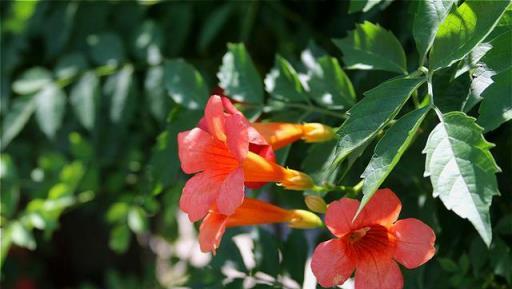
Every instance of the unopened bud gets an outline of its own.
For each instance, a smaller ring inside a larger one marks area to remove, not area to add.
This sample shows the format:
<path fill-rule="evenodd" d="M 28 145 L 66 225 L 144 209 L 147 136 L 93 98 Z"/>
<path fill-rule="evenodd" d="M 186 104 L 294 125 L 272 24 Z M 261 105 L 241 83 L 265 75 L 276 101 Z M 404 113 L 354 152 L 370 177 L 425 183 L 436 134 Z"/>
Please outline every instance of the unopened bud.
<path fill-rule="evenodd" d="M 319 213 L 323 213 L 322 214 L 326 212 L 327 206 L 323 198 L 319 196 L 311 195 L 309 195 L 305 197 L 305 202 L 307 206 L 311 211 Z"/>
<path fill-rule="evenodd" d="M 302 172 L 290 169 L 286 169 L 285 177 L 284 178 L 279 184 L 287 189 L 292 190 L 304 190 L 312 188 L 314 185 L 312 178 L 308 175 Z"/>
<path fill-rule="evenodd" d="M 293 214 L 291 219 L 289 222 L 289 227 L 294 228 L 305 229 L 321 227 L 323 224 L 320 218 L 315 214 L 309 211 L 303 210 L 293 210 L 292 212 Z"/>
<path fill-rule="evenodd" d="M 306 141 L 307 142 L 323 142 L 328 141 L 334 138 L 335 134 L 334 130 L 330 127 L 319 123 L 305 123 L 303 126 L 304 135 L 303 133 L 302 139 Z"/>

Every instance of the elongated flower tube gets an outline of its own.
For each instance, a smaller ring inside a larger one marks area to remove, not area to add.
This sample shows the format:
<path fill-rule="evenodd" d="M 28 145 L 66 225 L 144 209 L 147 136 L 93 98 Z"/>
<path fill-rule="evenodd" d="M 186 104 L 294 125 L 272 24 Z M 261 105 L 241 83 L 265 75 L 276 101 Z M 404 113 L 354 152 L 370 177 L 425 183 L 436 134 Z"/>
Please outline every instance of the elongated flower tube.
<path fill-rule="evenodd" d="M 196 128 L 178 134 L 178 151 L 182 170 L 188 174 L 195 174 L 185 185 L 180 201 L 180 208 L 187 213 L 190 220 L 194 222 L 203 218 L 214 205 L 218 212 L 225 215 L 231 215 L 243 203 L 245 184 L 275 182 L 288 189 L 297 190 L 302 190 L 313 187 L 312 179 L 306 174 L 280 166 L 262 155 L 260 151 L 250 151 L 250 145 L 254 144 L 265 150 L 266 143 L 256 131 L 252 131 L 249 123 L 241 113 L 230 113 L 220 96 L 211 96 L 206 106 L 204 117 Z"/>
<path fill-rule="evenodd" d="M 228 216 L 221 214 L 214 210 L 210 210 L 208 214 L 204 219 L 200 227 L 199 239 L 200 247 L 203 252 L 214 252 L 218 248 L 226 228 L 235 227 L 256 225 L 278 223 L 288 223 L 288 226 L 301 229 L 314 228 L 322 226 L 322 222 L 318 216 L 311 212 L 303 210 L 287 210 L 259 200 L 250 198 L 245 198 L 241 206 L 237 208 L 233 215 Z"/>
<path fill-rule="evenodd" d="M 353 219 L 360 204 L 357 200 L 346 198 L 333 202 L 328 206 L 325 219 L 326 226 L 336 238 L 319 244 L 313 252 L 311 268 L 319 283 L 324 287 L 332 287 L 343 284 L 355 270 L 355 289 L 403 289 L 403 277 L 397 262 L 410 269 L 420 266 L 430 260 L 435 253 L 435 235 L 432 229 L 418 219 L 410 218 L 397 221 L 401 208 L 401 203 L 397 196 L 389 189 L 382 189 L 377 191 L 358 216 Z"/>
<path fill-rule="evenodd" d="M 267 123 L 263 122 L 257 122 L 251 124 L 264 138 L 272 147 L 275 150 L 279 149 L 292 143 L 298 140 L 303 140 L 310 143 L 317 142 L 322 142 L 330 140 L 335 136 L 334 130 L 330 127 L 319 123 L 307 123 L 301 124 L 270 122 Z"/>

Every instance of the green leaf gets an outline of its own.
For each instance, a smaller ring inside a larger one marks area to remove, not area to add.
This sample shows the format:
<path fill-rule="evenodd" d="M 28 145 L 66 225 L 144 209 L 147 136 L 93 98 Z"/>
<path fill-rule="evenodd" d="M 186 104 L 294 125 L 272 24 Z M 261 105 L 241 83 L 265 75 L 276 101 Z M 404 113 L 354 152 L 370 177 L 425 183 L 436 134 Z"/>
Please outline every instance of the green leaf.
<path fill-rule="evenodd" d="M 495 75 L 512 67 L 512 49 L 510 49 L 510 43 L 512 43 L 512 30 L 510 30 L 493 39 L 490 43 L 484 43 L 491 48 L 478 62 L 476 70 L 473 74 L 473 80 L 471 84 L 471 88 L 463 107 L 463 111 L 467 112 L 473 108 L 476 104 L 482 100 L 482 94 L 493 82 L 492 77 Z"/>
<path fill-rule="evenodd" d="M 164 68 L 164 78 L 165 86 L 170 96 L 175 102 L 184 106 L 189 109 L 196 110 L 205 106 L 208 96 L 208 90 L 201 74 L 191 65 L 181 59 L 167 61 Z"/>
<path fill-rule="evenodd" d="M 36 118 L 41 129 L 48 138 L 53 138 L 60 127 L 64 116 L 66 105 L 66 97 L 63 90 L 60 87 L 53 83 L 49 83 L 44 87 L 34 96 L 36 104 Z"/>
<path fill-rule="evenodd" d="M 1 185 L 0 196 L 0 211 L 1 217 L 5 217 L 10 218 L 16 211 L 18 202 L 20 194 L 19 187 L 19 180 L 18 175 L 15 164 L 13 163 L 12 159 L 9 155 L 5 154 L 0 154 L 0 181 Z"/>
<path fill-rule="evenodd" d="M 51 57 L 55 57 L 62 51 L 69 39 L 72 31 L 74 22 L 79 6 L 79 2 L 70 2 L 59 7 L 56 9 L 48 9 L 53 12 L 45 17 L 44 24 L 42 28 L 44 32 L 46 48 L 47 54 Z"/>
<path fill-rule="evenodd" d="M 452 260 L 448 258 L 439 258 L 439 262 L 443 270 L 449 272 L 458 272 L 459 270 L 459 268 L 457 264 Z"/>
<path fill-rule="evenodd" d="M 125 123 L 132 117 L 134 94 L 133 79 L 134 69 L 132 65 L 125 65 L 119 72 L 109 77 L 106 82 L 104 88 L 104 94 L 110 96 L 110 114 L 109 112 L 110 120 L 114 123 Z"/>
<path fill-rule="evenodd" d="M 11 239 L 12 243 L 21 247 L 22 247 L 26 248 L 30 250 L 34 250 L 36 247 L 36 243 L 33 235 L 31 231 L 22 224 L 16 221 L 11 223 L 9 229 L 10 229 Z"/>
<path fill-rule="evenodd" d="M 409 146 L 423 120 L 429 111 L 431 107 L 425 107 L 413 111 L 400 118 L 392 127 L 388 129 L 383 137 L 377 144 L 373 155 L 369 163 L 361 177 L 364 178 L 363 191 L 364 195 L 358 210 L 360 212 L 396 165 L 405 151 Z"/>
<path fill-rule="evenodd" d="M 10 228 L 3 227 L 1 228 L 0 229 L 0 235 L 2 239 L 2 242 L 0 242 L 0 269 L 4 268 L 3 267 L 4 262 L 8 254 L 11 244 L 12 241 L 11 232 Z"/>
<path fill-rule="evenodd" d="M 89 46 L 90 51 L 90 55 L 92 59 L 96 64 L 101 65 L 116 67 L 120 65 L 125 58 L 125 52 L 123 44 L 121 38 L 117 34 L 109 33 L 103 33 L 99 34 L 92 34 L 87 37 L 87 43 Z"/>
<path fill-rule="evenodd" d="M 148 103 L 150 112 L 156 119 L 162 122 L 164 121 L 172 105 L 172 101 L 167 95 L 165 91 L 164 84 L 164 68 L 161 66 L 156 66 L 148 69 L 146 73 L 146 77 L 144 81 L 144 94 Z"/>
<path fill-rule="evenodd" d="M 69 54 L 65 55 L 59 59 L 56 65 L 55 70 L 55 74 L 58 79 L 70 79 L 76 76 L 81 72 L 87 68 L 87 61 L 84 55 L 78 52 L 76 52 Z"/>
<path fill-rule="evenodd" d="M 489 209 L 493 196 L 499 194 L 495 173 L 500 171 L 495 162 L 489 150 L 493 145 L 485 140 L 482 134 L 483 129 L 476 124 L 474 119 L 461 112 L 451 112 L 443 115 L 441 121 L 430 134 L 424 152 L 427 156 L 424 176 L 430 176 L 433 189 L 433 195 L 440 198 L 446 208 L 454 211 L 457 215 L 470 221 L 488 246 L 490 245 L 492 237 Z"/>
<path fill-rule="evenodd" d="M 138 207 L 135 207 L 131 208 L 128 214 L 128 220 L 127 218 L 129 228 L 135 233 L 141 233 L 147 230 L 148 225 L 147 224 L 147 220 L 145 214 L 145 213 L 142 208 Z"/>
<path fill-rule="evenodd" d="M 36 92 L 43 88 L 44 86 L 52 81 L 51 74 L 49 71 L 44 68 L 39 67 L 35 67 L 26 71 L 13 83 L 12 87 L 13 91 L 19 94 L 31 94 Z"/>
<path fill-rule="evenodd" d="M 480 116 L 478 118 L 478 124 L 484 127 L 485 131 L 487 132 L 497 128 L 502 124 L 512 119 L 512 68 L 511 68 L 493 77 L 494 83 L 492 84 L 482 93 L 483 99 L 479 109 Z"/>
<path fill-rule="evenodd" d="M 259 228 L 258 227 L 257 231 L 255 246 L 255 257 L 257 268 L 260 271 L 268 274 L 276 278 L 280 270 L 279 255 L 278 244 L 273 235 L 263 229 Z"/>
<path fill-rule="evenodd" d="M 398 39 L 394 36 L 392 32 L 386 30 L 380 26 L 367 21 L 362 24 L 357 24 L 356 29 L 350 32 L 346 38 L 342 39 L 333 39 L 334 43 L 343 51 L 343 60 L 349 69 L 359 69 L 368 70 L 372 69 L 379 70 L 383 70 L 406 74 L 406 60 L 405 53 Z"/>
<path fill-rule="evenodd" d="M 274 98 L 282 101 L 291 102 L 300 102 L 309 101 L 308 96 L 303 87 L 295 70 L 288 61 L 279 55 L 276 55 L 274 67 L 272 69 L 265 78 L 265 90 Z"/>
<path fill-rule="evenodd" d="M 309 93 L 316 102 L 324 106 L 331 108 L 341 109 L 349 107 L 353 105 L 355 101 L 355 93 L 351 81 L 341 68 L 336 58 L 328 56 L 323 56 L 317 59 L 310 55 L 311 58 L 309 70 L 308 78 Z M 303 52 L 303 58 L 305 56 Z"/>
<path fill-rule="evenodd" d="M 202 52 L 206 50 L 211 43 L 216 37 L 229 19 L 235 7 L 232 2 L 228 2 L 221 6 L 217 6 L 215 10 L 211 12 L 208 17 L 203 21 L 208 24 L 202 26 L 202 28 L 199 34 L 198 43 L 198 51 Z"/>
<path fill-rule="evenodd" d="M 415 78 L 401 77 L 384 82 L 378 86 L 364 93 L 365 97 L 351 108 L 348 112 L 349 117 L 337 131 L 338 141 L 333 153 L 334 160 L 331 164 L 331 171 L 355 149 L 361 146 L 371 139 L 391 120 L 395 117 L 413 92 L 426 80 L 423 78 Z"/>
<path fill-rule="evenodd" d="M 243 43 L 235 44 L 230 43 L 228 46 L 228 51 L 223 57 L 222 65 L 217 75 L 219 81 L 219 86 L 223 88 L 228 96 L 240 102 L 254 103 L 261 104 L 263 101 L 263 90 L 261 77 L 256 69 L 252 60 Z"/>
<path fill-rule="evenodd" d="M 144 61 L 152 65 L 160 64 L 163 58 L 162 55 L 162 49 L 164 41 L 164 35 L 161 27 L 151 20 L 146 20 L 137 30 L 134 37 L 133 44 L 132 43 L 134 53 L 137 59 Z"/>
<path fill-rule="evenodd" d="M 423 1 L 418 1 L 413 24 L 413 36 L 415 40 L 417 49 L 422 60 L 432 45 L 439 26 L 444 20 L 450 11 L 452 6 L 456 0 L 451 0 L 431 1 L 425 0 Z"/>
<path fill-rule="evenodd" d="M 304 235 L 304 231 L 300 230 L 292 230 L 288 236 L 283 248 L 283 266 L 290 275 L 297 283 L 302 284 L 304 280 L 304 274 L 309 251 L 308 244 L 307 240 Z"/>
<path fill-rule="evenodd" d="M 130 237 L 131 239 L 129 228 L 125 225 L 118 225 L 112 229 L 110 233 L 109 246 L 113 251 L 119 254 L 123 253 L 128 249 L 130 242 Z"/>
<path fill-rule="evenodd" d="M 91 131 L 94 127 L 96 118 L 96 109 L 99 96 L 99 79 L 93 71 L 89 71 L 82 75 L 78 81 L 74 85 L 71 91 L 70 102 L 79 121 L 84 127 Z"/>
<path fill-rule="evenodd" d="M 433 98 L 435 106 L 439 108 L 443 113 L 453 111 L 461 111 L 470 90 L 471 81 L 469 73 L 465 73 L 454 79 L 454 74 L 457 67 L 453 66 L 448 68 L 437 71 L 433 76 L 433 89 L 434 93 Z"/>
<path fill-rule="evenodd" d="M 16 98 L 13 103 L 7 114 L 2 121 L 2 125 L 1 146 L 2 150 L 13 140 L 24 127 L 30 118 L 34 111 L 36 106 L 33 94 L 21 97 Z"/>
<path fill-rule="evenodd" d="M 384 0 L 351 0 L 348 12 L 351 13 L 360 12 L 367 12 L 377 5 Z M 390 0 L 385 1 L 390 2 Z"/>
<path fill-rule="evenodd" d="M 15 1 L 9 4 L 9 15 L 6 20 L 2 19 L 2 26 L 6 25 L 5 26 L 5 30 L 14 32 L 19 33 L 23 31 L 28 23 L 31 17 L 36 10 L 37 5 L 39 1 Z M 6 15 L 4 13 L 3 17 Z"/>
<path fill-rule="evenodd" d="M 509 4 L 511 0 L 503 1 L 491 1 L 467 0 L 454 11 L 450 12 L 442 24 L 440 25 L 431 49 L 429 65 L 432 70 L 436 70 L 440 68 L 446 67 L 461 59 L 465 56 L 484 39 L 490 33 Z"/>

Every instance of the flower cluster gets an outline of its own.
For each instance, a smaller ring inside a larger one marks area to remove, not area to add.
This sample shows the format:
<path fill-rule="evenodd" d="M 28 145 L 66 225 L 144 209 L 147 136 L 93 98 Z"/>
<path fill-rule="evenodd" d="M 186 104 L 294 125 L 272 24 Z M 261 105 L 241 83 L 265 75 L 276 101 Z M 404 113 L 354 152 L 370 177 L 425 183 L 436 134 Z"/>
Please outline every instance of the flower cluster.
<path fill-rule="evenodd" d="M 323 223 L 316 214 L 303 210 L 287 210 L 263 201 L 245 197 L 245 188 L 258 188 L 267 183 L 275 183 L 287 189 L 301 191 L 315 188 L 312 178 L 303 172 L 284 167 L 276 163 L 274 151 L 301 139 L 307 142 L 319 142 L 331 140 L 335 136 L 333 128 L 317 123 L 296 124 L 292 123 L 258 122 L 250 123 L 238 109 L 225 97 L 214 95 L 207 102 L 203 117 L 195 128 L 178 134 L 179 156 L 183 172 L 193 175 L 184 186 L 180 201 L 180 207 L 193 223 L 202 219 L 199 235 L 200 248 L 204 252 L 216 252 L 226 228 L 233 227 L 277 223 L 286 223 L 291 227 L 304 229 L 321 227 Z M 400 201 L 390 189 L 379 190 L 356 217 L 359 201 L 344 198 L 328 205 L 325 218 L 326 226 L 337 238 L 317 245 L 312 258 L 312 269 L 321 286 L 328 287 L 342 284 L 355 272 L 355 289 L 399 289 L 403 287 L 403 279 L 396 261 L 408 268 L 416 268 L 433 257 L 435 236 L 431 228 L 415 218 L 396 221 L 401 208 Z M 317 212 L 325 212 L 325 203 L 321 197 L 306 198 L 306 203 Z"/>

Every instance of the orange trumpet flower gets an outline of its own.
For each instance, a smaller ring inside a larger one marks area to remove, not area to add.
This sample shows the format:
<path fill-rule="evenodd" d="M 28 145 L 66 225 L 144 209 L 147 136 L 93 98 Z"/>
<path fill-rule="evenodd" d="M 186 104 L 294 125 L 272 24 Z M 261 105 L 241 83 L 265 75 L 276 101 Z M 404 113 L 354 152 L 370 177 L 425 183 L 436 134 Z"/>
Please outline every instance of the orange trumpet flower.
<path fill-rule="evenodd" d="M 317 142 L 322 142 L 330 140 L 334 138 L 335 134 L 334 130 L 330 127 L 319 123 L 312 123 L 296 124 L 292 123 L 259 122 L 251 124 L 263 137 L 272 147 L 275 150 L 279 149 L 300 139 L 310 143 Z"/>
<path fill-rule="evenodd" d="M 302 190 L 313 187 L 313 183 L 310 177 L 303 173 L 282 167 L 272 161 L 273 153 L 267 143 L 256 130 L 251 127 L 246 118 L 231 105 L 228 100 L 215 95 L 210 97 L 205 110 L 205 115 L 196 128 L 178 134 L 178 151 L 182 170 L 188 174 L 195 174 L 185 185 L 180 201 L 180 208 L 189 215 L 189 219 L 193 222 L 203 218 L 212 206 L 216 207 L 218 212 L 225 215 L 231 215 L 243 202 L 245 185 L 269 182 L 275 182 L 288 189 L 297 190 Z"/>
<path fill-rule="evenodd" d="M 435 253 L 435 235 L 432 229 L 418 219 L 410 218 L 397 221 L 401 208 L 401 203 L 397 196 L 389 189 L 382 189 L 377 191 L 358 216 L 354 219 L 360 201 L 346 198 L 330 203 L 326 213 L 325 222 L 327 227 L 336 237 L 317 246 L 313 253 L 311 267 L 320 285 L 324 287 L 332 287 L 343 284 L 355 270 L 355 289 L 403 289 L 403 278 L 396 261 L 409 269 L 415 268 L 425 263 L 432 258 Z"/>
<path fill-rule="evenodd" d="M 318 216 L 311 212 L 303 210 L 286 210 L 266 202 L 255 199 L 245 198 L 241 206 L 237 208 L 233 215 L 226 216 L 212 209 L 204 219 L 200 227 L 199 240 L 201 251 L 206 252 L 215 252 L 219 245 L 226 228 L 233 227 L 267 224 L 278 223 L 288 223 L 288 227 L 305 229 L 308 228 L 314 228 L 322 226 L 322 222 Z"/>

